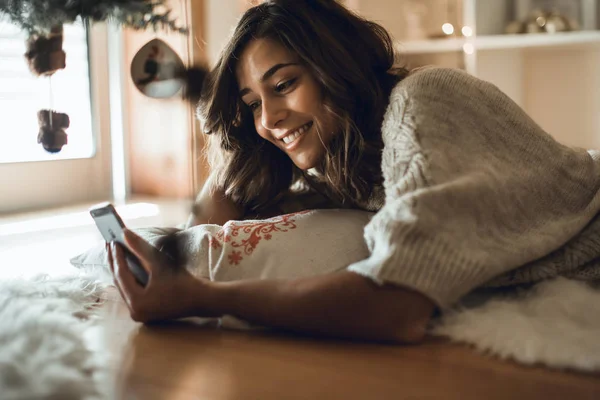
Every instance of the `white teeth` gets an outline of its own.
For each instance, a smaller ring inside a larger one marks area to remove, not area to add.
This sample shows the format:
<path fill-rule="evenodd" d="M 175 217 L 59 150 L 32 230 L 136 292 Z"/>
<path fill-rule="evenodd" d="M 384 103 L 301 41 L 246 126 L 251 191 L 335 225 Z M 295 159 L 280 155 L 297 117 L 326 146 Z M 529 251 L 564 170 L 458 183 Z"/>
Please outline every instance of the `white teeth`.
<path fill-rule="evenodd" d="M 300 130 L 283 138 L 284 143 L 288 144 L 295 140 L 298 136 L 299 137 L 302 132 Z"/>
<path fill-rule="evenodd" d="M 293 133 L 287 136 L 282 139 L 285 144 L 288 144 L 292 142 L 307 130 L 310 124 L 306 124 Z"/>

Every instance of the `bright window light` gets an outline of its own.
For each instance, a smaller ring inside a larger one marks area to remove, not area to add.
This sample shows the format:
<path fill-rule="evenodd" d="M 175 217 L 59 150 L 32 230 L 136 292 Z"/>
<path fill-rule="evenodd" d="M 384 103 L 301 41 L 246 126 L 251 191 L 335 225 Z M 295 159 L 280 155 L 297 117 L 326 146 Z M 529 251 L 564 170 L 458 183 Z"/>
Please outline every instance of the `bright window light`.
<path fill-rule="evenodd" d="M 54 230 L 64 228 L 69 228 L 85 226 L 95 224 L 88 211 L 84 211 L 56 216 L 40 218 L 36 219 L 19 222 L 0 224 L 0 237 L 4 236 L 34 232 Z M 158 205 L 149 203 L 134 203 L 115 207 L 120 216 L 125 220 L 133 220 L 141 218 L 158 216 L 160 212 Z"/>
<path fill-rule="evenodd" d="M 9 163 L 88 158 L 95 154 L 95 146 L 92 123 L 87 35 L 86 30 L 81 23 L 64 25 L 64 40 L 63 47 L 67 56 L 65 69 L 57 71 L 51 78 L 34 76 L 28 67 L 25 58 L 27 35 L 16 26 L 6 21 L 0 21 L 0 117 L 2 124 L 0 131 L 0 141 L 6 145 L 0 147 L 0 163 Z M 70 119 L 70 126 L 66 131 L 68 138 L 68 143 L 60 153 L 49 154 L 36 142 L 39 129 L 37 113 L 40 109 L 51 109 L 68 114 Z"/>

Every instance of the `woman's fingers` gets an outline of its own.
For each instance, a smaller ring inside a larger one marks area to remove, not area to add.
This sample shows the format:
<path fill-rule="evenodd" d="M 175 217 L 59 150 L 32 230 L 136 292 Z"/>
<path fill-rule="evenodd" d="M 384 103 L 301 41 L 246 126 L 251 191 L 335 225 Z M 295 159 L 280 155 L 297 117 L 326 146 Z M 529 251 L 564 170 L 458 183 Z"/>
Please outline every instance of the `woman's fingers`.
<path fill-rule="evenodd" d="M 114 274 L 114 259 L 111 248 L 111 244 L 107 242 L 106 241 L 105 247 L 107 254 L 107 259 L 110 271 L 113 276 L 113 281 L 115 277 Z"/>
<path fill-rule="evenodd" d="M 115 274 L 115 260 L 113 256 L 113 253 L 111 249 L 112 245 L 107 242 L 106 244 L 107 256 L 109 267 L 111 272 L 113 276 L 113 281 L 114 285 L 117 289 L 121 297 L 128 307 L 130 309 L 130 302 L 128 298 L 122 289 L 119 283 Z"/>
<path fill-rule="evenodd" d="M 113 255 L 113 275 L 118 285 L 126 296 L 128 301 L 131 302 L 132 298 L 140 294 L 144 290 L 137 282 L 134 276 L 130 270 L 126 259 L 124 251 L 120 244 L 113 242 L 111 246 L 111 252 Z"/>
<path fill-rule="evenodd" d="M 141 237 L 130 230 L 124 228 L 124 235 L 125 241 L 129 250 L 141 261 L 143 267 L 147 270 L 158 261 L 161 261 L 158 258 L 158 250 Z M 152 273 L 149 270 L 148 273 Z"/>
<path fill-rule="evenodd" d="M 118 282 L 115 281 L 115 286 L 117 289 L 121 297 L 129 309 L 131 310 L 131 306 L 130 302 L 128 298 L 118 283 Z"/>

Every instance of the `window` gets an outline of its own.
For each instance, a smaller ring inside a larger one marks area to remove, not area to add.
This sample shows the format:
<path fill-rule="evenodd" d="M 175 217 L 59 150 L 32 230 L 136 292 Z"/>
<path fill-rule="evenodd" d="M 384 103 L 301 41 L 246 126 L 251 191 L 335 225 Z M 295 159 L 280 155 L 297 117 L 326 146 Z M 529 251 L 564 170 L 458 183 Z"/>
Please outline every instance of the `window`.
<path fill-rule="evenodd" d="M 80 24 L 65 25 L 63 48 L 67 55 L 66 69 L 57 71 L 51 78 L 38 77 L 31 73 L 24 57 L 26 34 L 3 20 L 0 24 L 0 214 L 106 200 L 110 198 L 112 173 L 111 166 L 109 57 L 109 32 L 105 24 L 94 24 L 87 30 Z M 70 118 L 70 126 L 67 130 L 68 144 L 57 154 L 47 153 L 37 141 L 39 127 L 37 119 L 37 111 L 48 108 L 67 113 Z"/>
<path fill-rule="evenodd" d="M 8 22 L 0 20 L 0 144 L 0 163 L 9 163 L 89 158 L 95 154 L 95 143 L 92 126 L 89 65 L 87 33 L 83 24 L 75 24 L 65 25 L 63 48 L 67 56 L 66 69 L 57 71 L 52 77 L 37 77 L 29 70 L 25 58 L 27 34 Z M 42 109 L 51 109 L 69 114 L 71 126 L 66 130 L 68 137 L 68 144 L 59 153 L 51 154 L 45 151 L 37 141 L 38 125 L 37 112 Z"/>

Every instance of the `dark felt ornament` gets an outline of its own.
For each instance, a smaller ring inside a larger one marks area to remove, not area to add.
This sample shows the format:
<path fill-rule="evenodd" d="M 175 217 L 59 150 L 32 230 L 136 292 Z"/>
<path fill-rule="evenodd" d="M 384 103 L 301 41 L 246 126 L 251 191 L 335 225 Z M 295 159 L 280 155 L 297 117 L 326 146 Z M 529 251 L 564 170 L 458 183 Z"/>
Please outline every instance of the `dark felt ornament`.
<path fill-rule="evenodd" d="M 57 70 L 66 68 L 66 54 L 62 48 L 63 42 L 63 26 L 58 26 L 53 28 L 48 35 L 34 35 L 29 37 L 26 43 L 27 47 L 27 51 L 25 57 L 28 63 L 30 69 L 36 76 L 52 76 Z"/>
<path fill-rule="evenodd" d="M 63 146 L 68 143 L 68 138 L 65 130 L 70 126 L 70 120 L 67 114 L 57 112 L 49 110 L 40 110 L 38 113 L 38 121 L 40 128 L 38 135 L 37 142 L 41 144 L 45 150 L 51 153 L 56 153 L 61 151 Z"/>

